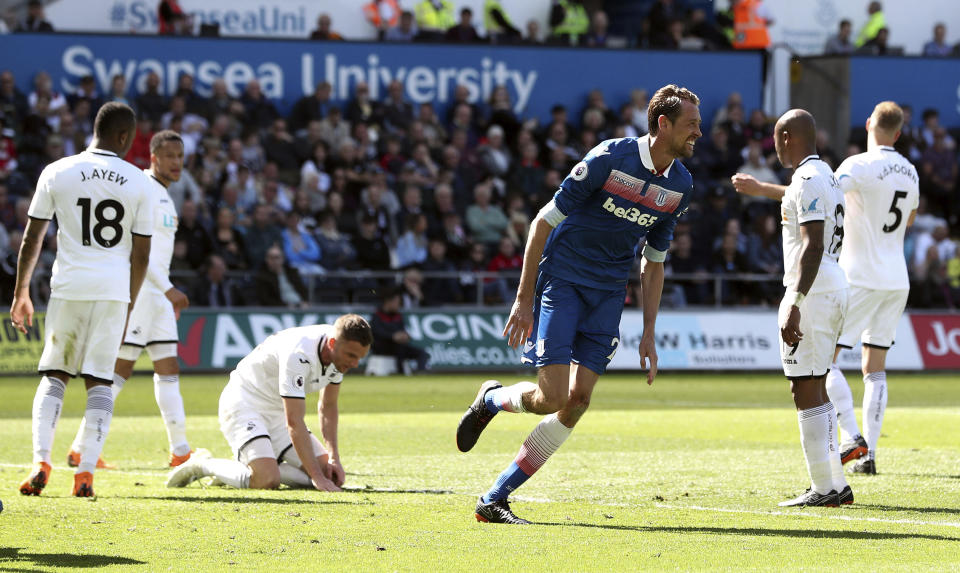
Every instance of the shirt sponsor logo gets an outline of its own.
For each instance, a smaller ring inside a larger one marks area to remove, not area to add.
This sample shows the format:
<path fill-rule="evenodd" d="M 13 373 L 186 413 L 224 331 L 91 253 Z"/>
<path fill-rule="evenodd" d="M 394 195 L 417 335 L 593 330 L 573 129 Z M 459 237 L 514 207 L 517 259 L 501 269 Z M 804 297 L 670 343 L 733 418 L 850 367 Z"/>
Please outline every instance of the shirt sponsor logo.
<path fill-rule="evenodd" d="M 613 170 L 602 188 L 608 192 L 653 210 L 665 213 L 674 213 L 679 206 L 683 197 L 682 193 L 668 189 L 652 183 L 648 185 L 642 180 L 618 170 Z"/>
<path fill-rule="evenodd" d="M 648 227 L 658 220 L 659 216 L 641 212 L 640 210 L 634 207 L 628 208 L 620 207 L 616 205 L 611 197 L 607 197 L 603 205 L 604 209 L 617 217 L 625 219 L 630 222 L 633 222 L 640 226 Z"/>

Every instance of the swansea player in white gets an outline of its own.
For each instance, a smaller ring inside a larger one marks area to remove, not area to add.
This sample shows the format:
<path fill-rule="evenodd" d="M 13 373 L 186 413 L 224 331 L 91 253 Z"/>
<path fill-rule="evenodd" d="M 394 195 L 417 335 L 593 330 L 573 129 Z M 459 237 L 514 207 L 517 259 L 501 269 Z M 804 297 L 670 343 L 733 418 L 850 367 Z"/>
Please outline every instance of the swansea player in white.
<path fill-rule="evenodd" d="M 790 382 L 799 422 L 802 448 L 812 484 L 804 494 L 778 505 L 785 506 L 834 506 L 853 503 L 853 494 L 844 477 L 836 439 L 836 412 L 826 393 L 825 380 L 844 318 L 847 302 L 847 282 L 838 260 L 844 237 L 843 219 L 845 208 L 843 195 L 829 167 L 816 153 L 816 128 L 814 119 L 807 111 L 796 109 L 784 114 L 775 125 L 775 146 L 779 160 L 785 167 L 795 169 L 789 186 L 759 183 L 750 176 L 735 174 L 732 181 L 739 192 L 781 200 L 785 267 L 784 284 L 786 292 L 780 306 L 781 354 L 784 372 Z"/>
<path fill-rule="evenodd" d="M 845 195 L 847 207 L 847 221 L 844 247 L 839 261 L 851 286 L 849 305 L 834 359 L 842 348 L 851 348 L 860 340 L 863 346 L 862 369 L 864 385 L 863 408 L 863 436 L 861 436 L 854 413 L 853 397 L 841 370 L 834 363 L 827 378 L 827 391 L 838 412 L 839 425 L 845 439 L 840 449 L 843 464 L 862 457 L 853 467 L 855 473 L 876 474 L 875 453 L 887 402 L 885 362 L 909 294 L 909 282 L 903 247 L 905 231 L 913 222 L 919 202 L 918 176 L 915 167 L 893 148 L 903 124 L 903 110 L 892 101 L 878 103 L 867 121 L 868 151 L 846 159 L 836 171 L 836 177 Z"/>
<path fill-rule="evenodd" d="M 37 371 L 43 375 L 33 403 L 33 471 L 20 487 L 22 495 L 39 495 L 48 482 L 51 470 L 50 452 L 67 382 L 77 374 L 85 379 L 88 394 L 81 439 L 83 452 L 74 479 L 74 496 L 93 496 L 93 473 L 110 426 L 114 399 L 110 386 L 128 312 L 138 293 L 146 272 L 153 228 L 152 211 L 153 203 L 146 175 L 123 159 L 134 140 L 136 121 L 133 110 L 124 104 L 113 102 L 102 105 L 95 119 L 93 140 L 89 149 L 48 165 L 42 172 L 29 209 L 29 219 L 20 249 L 15 295 L 11 309 L 12 324 L 23 332 L 32 324 L 33 310 L 29 287 L 45 231 L 51 219 L 56 216 L 58 228 L 58 248 L 51 281 L 51 295 L 45 320 L 45 341 Z"/>
<path fill-rule="evenodd" d="M 272 489 L 284 484 L 293 487 L 310 487 L 327 491 L 339 491 L 345 477 L 338 445 L 338 398 L 343 375 L 351 369 L 368 353 L 373 337 L 369 324 L 357 314 L 340 316 L 334 324 L 291 328 L 271 335 L 238 364 L 220 397 L 219 414 L 221 429 L 237 460 L 213 459 L 196 454 L 188 461 L 170 472 L 167 487 L 182 487 L 205 476 L 214 476 L 220 483 L 238 488 Z M 305 421 L 305 395 L 314 392 L 321 393 L 318 409 L 325 446 L 308 431 Z"/>
<path fill-rule="evenodd" d="M 112 390 L 115 399 L 133 372 L 135 362 L 145 348 L 153 364 L 155 397 L 167 430 L 169 446 L 169 464 L 173 467 L 183 463 L 190 457 L 191 449 L 186 436 L 185 413 L 179 386 L 179 366 L 177 358 L 178 331 L 176 322 L 182 309 L 189 305 L 188 297 L 173 285 L 169 278 L 169 269 L 173 251 L 178 218 L 174 204 L 167 191 L 168 185 L 179 180 L 183 168 L 184 146 L 180 135 L 170 129 L 155 133 L 150 142 L 151 167 L 143 172 L 149 177 L 154 203 L 154 225 L 149 264 L 144 284 L 131 313 L 127 328 L 114 370 Z M 81 457 L 84 421 L 71 447 L 67 460 L 69 465 L 77 466 Z M 99 459 L 97 467 L 110 467 Z"/>

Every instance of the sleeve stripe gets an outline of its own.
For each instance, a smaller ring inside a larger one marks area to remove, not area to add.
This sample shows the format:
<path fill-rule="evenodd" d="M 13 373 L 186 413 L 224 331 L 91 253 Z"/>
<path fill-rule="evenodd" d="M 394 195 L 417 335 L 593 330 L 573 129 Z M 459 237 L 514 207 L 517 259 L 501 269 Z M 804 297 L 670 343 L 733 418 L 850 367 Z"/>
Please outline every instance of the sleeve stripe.
<path fill-rule="evenodd" d="M 539 215 L 553 227 L 555 227 L 561 223 L 566 217 L 556 204 L 554 200 L 552 200 L 542 208 Z"/>
<path fill-rule="evenodd" d="M 144 234 L 133 232 L 131 230 L 131 234 L 134 235 L 142 237 L 152 237 L 152 234 Z"/>
<path fill-rule="evenodd" d="M 280 394 L 281 398 L 294 399 L 298 399 L 305 400 L 305 396 L 287 396 Z"/>
<path fill-rule="evenodd" d="M 32 215 L 28 215 L 30 219 L 36 220 L 39 221 L 48 221 L 46 222 L 52 221 L 52 216 L 51 218 L 47 218 L 39 217 Z"/>
<path fill-rule="evenodd" d="M 648 260 L 652 262 L 664 262 L 666 257 L 667 252 L 666 250 L 662 251 L 658 250 L 648 244 L 644 246 L 643 252 L 643 256 Z"/>

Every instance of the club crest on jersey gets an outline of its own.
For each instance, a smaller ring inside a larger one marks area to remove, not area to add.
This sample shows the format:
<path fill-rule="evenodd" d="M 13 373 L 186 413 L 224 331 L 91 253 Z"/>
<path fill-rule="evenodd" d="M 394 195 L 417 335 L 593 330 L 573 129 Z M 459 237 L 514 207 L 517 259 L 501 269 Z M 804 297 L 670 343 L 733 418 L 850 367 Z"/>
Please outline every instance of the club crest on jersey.
<path fill-rule="evenodd" d="M 577 164 L 574 167 L 571 171 L 570 176 L 573 179 L 577 181 L 582 181 L 587 178 L 588 172 L 588 167 L 586 162 L 582 161 Z"/>
<path fill-rule="evenodd" d="M 667 193 L 665 189 L 661 189 L 657 195 L 655 200 L 655 204 L 660 207 L 662 207 L 665 205 L 667 198 Z"/>

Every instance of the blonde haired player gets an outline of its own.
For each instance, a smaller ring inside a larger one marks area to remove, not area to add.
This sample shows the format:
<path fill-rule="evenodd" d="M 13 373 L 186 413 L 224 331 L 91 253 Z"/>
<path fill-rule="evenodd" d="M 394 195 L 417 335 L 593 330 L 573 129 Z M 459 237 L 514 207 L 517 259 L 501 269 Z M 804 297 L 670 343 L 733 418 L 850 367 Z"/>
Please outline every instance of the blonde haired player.
<path fill-rule="evenodd" d="M 356 366 L 368 352 L 373 340 L 372 330 L 366 320 L 353 313 L 338 318 L 333 325 L 325 324 L 287 329 L 271 335 L 238 364 L 220 397 L 219 418 L 222 432 L 233 450 L 235 460 L 209 458 L 198 454 L 170 472 L 167 487 L 183 487 L 204 476 L 213 476 L 222 484 L 237 488 L 273 489 L 282 485 L 338 492 L 345 478 L 338 445 L 338 398 L 343 375 Z M 318 409 L 325 446 L 308 430 L 305 421 L 305 396 L 315 392 L 321 393 Z"/>
<path fill-rule="evenodd" d="M 102 106 L 96 115 L 91 146 L 79 154 L 53 162 L 43 170 L 28 212 L 30 216 L 19 252 L 15 295 L 11 309 L 11 323 L 23 333 L 32 322 L 33 308 L 28 289 L 48 223 L 56 215 L 58 227 L 58 248 L 51 281 L 51 295 L 45 320 L 45 343 L 37 370 L 43 375 L 33 403 L 33 470 L 19 488 L 23 495 L 39 495 L 50 479 L 50 452 L 67 382 L 77 374 L 86 380 L 87 398 L 82 436 L 83 452 L 74 477 L 73 496 L 93 497 L 93 474 L 111 423 L 114 399 L 110 386 L 129 308 L 136 299 L 145 275 L 153 230 L 152 203 L 147 176 L 123 159 L 133 143 L 136 121 L 132 108 L 113 101 Z"/>
<path fill-rule="evenodd" d="M 784 284 L 786 292 L 780 306 L 781 356 L 785 375 L 790 381 L 801 434 L 801 444 L 811 481 L 810 489 L 794 499 L 782 502 L 781 506 L 836 506 L 853 503 L 853 493 L 844 476 L 836 439 L 836 412 L 826 393 L 825 380 L 844 318 L 847 302 L 847 282 L 838 261 L 844 237 L 844 197 L 829 167 L 816 153 L 816 125 L 813 117 L 807 111 L 796 109 L 783 114 L 775 126 L 775 146 L 780 163 L 795 170 L 790 185 L 786 187 L 759 182 L 751 176 L 736 173 L 731 179 L 739 192 L 781 200 L 785 267 Z"/>
<path fill-rule="evenodd" d="M 169 272 L 178 220 L 174 204 L 166 188 L 171 184 L 179 180 L 183 169 L 184 147 L 181 136 L 172 130 L 163 130 L 153 136 L 150 143 L 151 167 L 143 172 L 148 176 L 154 202 L 154 226 L 149 265 L 142 290 L 133 308 L 114 369 L 112 391 L 115 399 L 133 372 L 135 362 L 145 349 L 153 363 L 155 398 L 167 430 L 169 446 L 169 465 L 174 467 L 184 463 L 192 454 L 186 435 L 184 405 L 179 386 L 179 366 L 177 358 L 178 331 L 176 322 L 182 309 L 190 305 L 187 296 L 173 285 L 169 278 Z M 68 465 L 75 466 L 79 464 L 83 447 L 82 434 L 85 422 L 83 420 L 67 457 Z M 98 467 L 111 467 L 98 458 Z"/>
<path fill-rule="evenodd" d="M 851 391 L 841 370 L 834 362 L 827 379 L 827 390 L 838 411 L 839 425 L 845 438 L 840 448 L 843 464 L 862 457 L 852 468 L 855 473 L 876 474 L 875 454 L 887 403 L 885 362 L 909 294 L 909 281 L 903 247 L 905 231 L 913 223 L 919 202 L 918 176 L 915 167 L 893 148 L 903 124 L 903 111 L 895 102 L 885 101 L 878 104 L 866 122 L 868 144 L 866 152 L 847 158 L 836 170 L 837 179 L 846 197 L 847 221 L 844 248 L 839 261 L 851 286 L 848 310 L 834 357 L 834 361 L 842 348 L 852 348 L 859 338 L 863 345 L 862 368 L 864 386 L 863 407 L 863 436 L 857 425 Z"/>

